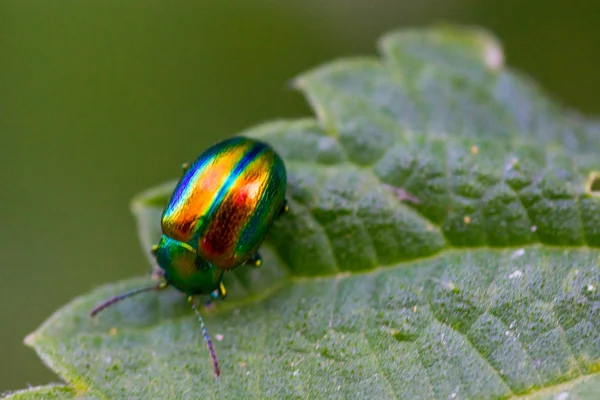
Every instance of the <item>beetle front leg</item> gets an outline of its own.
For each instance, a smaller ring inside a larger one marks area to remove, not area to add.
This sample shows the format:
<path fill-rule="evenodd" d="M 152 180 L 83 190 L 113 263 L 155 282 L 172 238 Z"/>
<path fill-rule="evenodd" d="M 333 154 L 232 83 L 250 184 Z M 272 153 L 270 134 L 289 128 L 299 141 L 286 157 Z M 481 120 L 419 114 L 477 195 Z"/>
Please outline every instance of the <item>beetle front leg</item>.
<path fill-rule="evenodd" d="M 279 212 L 278 217 L 282 216 L 283 214 L 288 213 L 290 209 L 289 204 L 287 200 L 288 199 L 284 199 L 284 202 Z"/>
<path fill-rule="evenodd" d="M 183 173 L 185 176 L 185 174 L 188 170 L 190 166 L 190 163 L 188 162 L 183 162 L 185 163 L 182 163 L 181 167 L 182 171 L 182 175 Z"/>

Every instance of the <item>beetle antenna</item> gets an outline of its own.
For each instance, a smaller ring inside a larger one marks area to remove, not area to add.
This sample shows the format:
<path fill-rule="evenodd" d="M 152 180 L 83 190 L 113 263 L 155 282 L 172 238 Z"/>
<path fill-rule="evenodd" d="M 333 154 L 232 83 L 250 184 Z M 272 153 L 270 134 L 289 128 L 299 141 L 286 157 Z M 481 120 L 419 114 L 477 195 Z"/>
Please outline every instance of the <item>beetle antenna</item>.
<path fill-rule="evenodd" d="M 188 296 L 188 301 L 196 314 L 202 330 L 202 332 L 213 362 L 215 375 L 218 377 L 220 374 L 220 370 L 217 358 L 214 349 L 212 342 L 204 324 L 203 319 L 197 306 L 194 301 L 192 296 Z"/>
<path fill-rule="evenodd" d="M 137 289 L 121 294 L 109 299 L 103 303 L 95 307 L 90 313 L 90 317 L 93 317 L 103 310 L 127 298 L 144 292 L 151 291 L 161 290 L 167 287 L 167 285 L 165 282 L 161 282 L 160 284 L 142 288 Z"/>

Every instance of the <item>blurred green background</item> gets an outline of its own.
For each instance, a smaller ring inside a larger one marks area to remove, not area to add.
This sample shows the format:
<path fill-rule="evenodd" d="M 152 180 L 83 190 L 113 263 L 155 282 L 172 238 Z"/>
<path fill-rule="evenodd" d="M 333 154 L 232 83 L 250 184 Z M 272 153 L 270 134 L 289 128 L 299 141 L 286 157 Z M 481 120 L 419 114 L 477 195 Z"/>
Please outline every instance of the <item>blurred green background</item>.
<path fill-rule="evenodd" d="M 148 267 L 139 247 L 128 205 L 130 198 L 145 187 L 179 176 L 179 163 L 195 158 L 208 144 L 270 118 L 307 116 L 310 112 L 301 96 L 285 87 L 291 78 L 312 66 L 343 55 L 374 54 L 376 39 L 388 29 L 441 22 L 455 22 L 482 25 L 496 33 L 505 45 L 508 63 L 528 73 L 564 103 L 590 114 L 600 114 L 600 43 L 599 2 L 552 0 L 420 0 L 326 0 L 281 1 L 37 0 L 0 0 L 0 222 L 0 325 L 0 392 L 57 379 L 21 341 L 62 304 L 100 284 L 148 272 Z"/>

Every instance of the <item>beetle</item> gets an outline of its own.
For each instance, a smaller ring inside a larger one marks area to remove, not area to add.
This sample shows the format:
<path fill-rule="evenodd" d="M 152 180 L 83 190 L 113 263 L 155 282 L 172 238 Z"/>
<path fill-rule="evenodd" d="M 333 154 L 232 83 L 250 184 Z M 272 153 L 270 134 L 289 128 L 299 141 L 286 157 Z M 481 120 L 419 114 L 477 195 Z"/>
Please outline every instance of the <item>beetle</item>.
<path fill-rule="evenodd" d="M 192 297 L 196 295 L 208 295 L 214 300 L 226 298 L 226 290 L 222 282 L 224 273 L 242 265 L 260 266 L 261 260 L 258 250 L 276 219 L 289 210 L 285 194 L 287 183 L 287 175 L 284 162 L 271 146 L 261 141 L 245 137 L 238 136 L 217 143 L 207 149 L 191 164 L 183 164 L 183 174 L 162 214 L 161 223 L 162 236 L 158 244 L 152 246 L 152 252 L 160 269 L 161 281 L 152 286 L 137 289 L 114 297 L 95 307 L 90 313 L 91 317 L 119 301 L 143 292 L 161 290 L 171 286 L 185 294 L 200 323 L 203 335 L 212 359 L 216 376 L 220 376 L 220 369 L 209 334 L 206 329 L 198 306 Z"/>

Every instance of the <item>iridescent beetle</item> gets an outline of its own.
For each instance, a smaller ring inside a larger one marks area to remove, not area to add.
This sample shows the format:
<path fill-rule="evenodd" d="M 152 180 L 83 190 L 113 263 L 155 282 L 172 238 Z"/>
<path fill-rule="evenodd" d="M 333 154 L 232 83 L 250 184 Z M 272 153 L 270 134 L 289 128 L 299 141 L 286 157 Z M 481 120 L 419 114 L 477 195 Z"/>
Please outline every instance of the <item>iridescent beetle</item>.
<path fill-rule="evenodd" d="M 110 299 L 94 308 L 90 313 L 92 317 L 108 307 L 126 298 L 143 292 L 163 289 L 171 285 L 185 294 L 198 319 L 214 365 L 215 374 L 219 377 L 220 371 L 215 352 L 198 307 L 193 299 L 194 295 L 209 295 L 213 299 L 224 299 L 226 292 L 222 279 L 224 272 L 245 264 L 259 267 L 261 260 L 258 250 L 276 218 L 288 210 L 285 194 L 287 182 L 285 165 L 279 155 L 266 143 L 243 137 L 235 137 L 215 144 L 204 152 L 190 165 L 184 164 L 184 173 L 162 215 L 162 236 L 160 242 L 151 249 L 161 270 L 162 280 L 156 285 L 131 291 Z"/>

